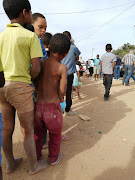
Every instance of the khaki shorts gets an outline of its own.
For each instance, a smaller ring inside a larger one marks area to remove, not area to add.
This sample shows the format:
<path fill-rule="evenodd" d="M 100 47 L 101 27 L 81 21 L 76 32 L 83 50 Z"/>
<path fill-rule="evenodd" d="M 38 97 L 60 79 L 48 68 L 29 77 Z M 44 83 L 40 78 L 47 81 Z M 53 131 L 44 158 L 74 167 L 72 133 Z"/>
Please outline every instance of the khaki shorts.
<path fill-rule="evenodd" d="M 0 104 L 3 108 L 6 107 L 12 106 L 16 109 L 18 113 L 24 113 L 32 111 L 34 109 L 32 93 L 33 89 L 34 88 L 29 85 L 31 84 L 20 82 L 10 81 L 6 81 L 5 86 L 2 88 L 0 88 Z"/>
<path fill-rule="evenodd" d="M 99 74 L 99 66 L 94 66 L 94 74 Z"/>

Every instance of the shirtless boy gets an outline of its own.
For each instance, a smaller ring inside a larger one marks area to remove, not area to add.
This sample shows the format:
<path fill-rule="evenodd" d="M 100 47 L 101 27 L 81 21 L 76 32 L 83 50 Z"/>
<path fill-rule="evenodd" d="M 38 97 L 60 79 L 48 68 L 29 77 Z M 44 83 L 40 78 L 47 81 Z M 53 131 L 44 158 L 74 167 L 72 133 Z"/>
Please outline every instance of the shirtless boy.
<path fill-rule="evenodd" d="M 61 112 L 60 102 L 64 102 L 63 97 L 66 90 L 67 82 L 67 67 L 59 62 L 67 55 L 67 54 L 70 48 L 70 39 L 65 35 L 60 33 L 53 36 L 50 42 L 50 57 L 44 61 L 41 62 L 41 71 L 38 78 L 38 89 L 37 102 L 35 106 L 35 136 L 37 155 L 38 160 L 41 156 L 41 152 L 43 144 L 44 133 L 46 127 L 49 131 L 49 158 L 52 165 L 58 164 L 61 158 L 60 150 L 61 138 L 61 133 L 63 122 L 63 120 Z"/>

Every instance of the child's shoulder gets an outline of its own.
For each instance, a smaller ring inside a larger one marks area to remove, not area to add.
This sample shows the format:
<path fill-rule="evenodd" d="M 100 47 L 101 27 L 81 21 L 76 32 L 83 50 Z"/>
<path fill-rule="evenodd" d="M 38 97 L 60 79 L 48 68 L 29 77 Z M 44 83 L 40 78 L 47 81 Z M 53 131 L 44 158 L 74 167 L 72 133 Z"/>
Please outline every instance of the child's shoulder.
<path fill-rule="evenodd" d="M 61 64 L 61 62 L 59 68 L 61 71 L 65 71 L 65 73 L 68 69 L 66 65 L 65 64 Z"/>

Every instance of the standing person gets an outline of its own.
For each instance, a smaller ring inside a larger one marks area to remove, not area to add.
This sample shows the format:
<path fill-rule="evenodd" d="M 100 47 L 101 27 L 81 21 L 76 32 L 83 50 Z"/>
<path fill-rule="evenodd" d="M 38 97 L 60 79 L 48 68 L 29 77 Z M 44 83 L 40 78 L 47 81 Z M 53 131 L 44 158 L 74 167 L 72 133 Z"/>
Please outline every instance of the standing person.
<path fill-rule="evenodd" d="M 116 55 L 116 63 L 114 71 L 114 80 L 119 80 L 120 76 L 120 69 L 121 63 L 121 59 L 117 53 Z"/>
<path fill-rule="evenodd" d="M 115 55 L 111 53 L 112 47 L 112 45 L 111 44 L 107 44 L 106 47 L 106 53 L 102 55 L 101 59 L 101 63 L 100 64 L 102 68 L 103 78 L 103 83 L 105 87 L 105 91 L 104 98 L 105 101 L 109 100 L 109 95 L 112 82 L 113 74 L 113 70 L 115 66 L 115 63 L 116 59 Z"/>
<path fill-rule="evenodd" d="M 80 77 L 80 71 L 79 73 L 80 69 L 80 68 L 78 64 L 78 57 L 76 60 L 76 67 L 77 71 L 78 72 L 74 73 L 73 85 L 72 85 L 76 90 L 76 94 L 77 92 L 78 99 L 83 99 L 80 97 L 79 88 L 79 82 L 81 82 Z M 73 94 L 72 93 L 72 95 L 73 95 Z"/>
<path fill-rule="evenodd" d="M 70 50 L 66 57 L 61 61 L 61 63 L 66 65 L 68 69 L 67 83 L 66 98 L 66 102 L 65 115 L 68 116 L 76 115 L 77 113 L 72 111 L 70 108 L 71 108 L 72 104 L 71 94 L 72 92 L 72 87 L 74 75 L 75 71 L 76 73 L 76 68 L 75 57 L 80 55 L 81 53 L 77 47 L 75 45 L 71 44 Z M 71 33 L 68 31 L 64 31 L 63 33 L 71 40 Z"/>
<path fill-rule="evenodd" d="M 12 173 L 22 160 L 21 158 L 16 159 L 13 154 L 13 150 L 12 137 L 14 131 L 15 123 L 15 112 L 17 112 L 21 127 L 24 129 L 24 147 L 29 160 L 29 174 L 33 174 L 37 173 L 47 167 L 47 162 L 43 161 L 37 161 L 33 127 L 34 119 L 34 109 L 32 93 L 33 88 L 30 86 L 31 82 L 31 78 L 34 79 L 37 77 L 40 71 L 40 65 L 39 58 L 43 56 L 40 44 L 38 39 L 35 33 L 29 31 L 23 27 L 27 24 L 32 24 L 31 10 L 31 6 L 28 0 L 4 0 L 3 3 L 4 10 L 11 21 L 11 23 L 7 25 L 6 30 L 0 34 L 0 58 L 2 62 L 4 73 L 5 78 L 6 82 L 4 87 L 0 89 L 0 99 L 1 111 L 3 122 L 3 149 L 7 162 L 7 166 L 6 173 Z M 30 67 L 32 62 L 32 68 Z"/>
<path fill-rule="evenodd" d="M 62 129 L 63 121 L 60 104 L 60 101 L 64 103 L 64 99 L 63 98 L 66 90 L 67 82 L 67 67 L 59 62 L 67 55 L 67 54 L 70 48 L 71 43 L 69 39 L 66 35 L 58 33 L 53 36 L 50 42 L 50 57 L 46 60 L 41 62 L 41 71 L 38 77 L 38 95 L 37 102 L 35 106 L 35 137 L 37 153 L 37 158 L 40 159 L 43 142 L 45 128 L 49 129 L 49 158 L 52 165 L 54 165 L 58 164 L 61 158 L 60 150 L 61 138 L 61 133 Z"/>
<path fill-rule="evenodd" d="M 87 60 L 86 62 L 86 77 L 88 78 L 90 75 L 89 68 L 90 68 Z"/>
<path fill-rule="evenodd" d="M 100 65 L 99 64 L 99 68 L 100 74 L 99 72 L 100 81 L 102 77 L 102 69 Z"/>
<path fill-rule="evenodd" d="M 129 86 L 129 81 L 134 69 L 135 60 L 134 49 L 131 49 L 130 52 L 123 57 L 122 62 L 124 63 L 124 67 L 125 71 L 124 72 L 124 76 L 122 82 L 122 84 L 123 86 L 125 82 L 125 86 Z"/>
<path fill-rule="evenodd" d="M 94 64 L 93 59 L 90 59 L 89 62 L 90 70 L 89 68 L 90 76 L 91 78 L 93 74 L 93 70 Z"/>
<path fill-rule="evenodd" d="M 99 79 L 99 69 L 100 61 L 99 54 L 97 54 L 96 58 L 93 60 L 94 64 L 94 72 L 95 80 L 98 79 Z"/>
<path fill-rule="evenodd" d="M 135 83 L 135 79 L 134 72 L 135 68 L 134 66 L 131 77 L 134 81 Z"/>

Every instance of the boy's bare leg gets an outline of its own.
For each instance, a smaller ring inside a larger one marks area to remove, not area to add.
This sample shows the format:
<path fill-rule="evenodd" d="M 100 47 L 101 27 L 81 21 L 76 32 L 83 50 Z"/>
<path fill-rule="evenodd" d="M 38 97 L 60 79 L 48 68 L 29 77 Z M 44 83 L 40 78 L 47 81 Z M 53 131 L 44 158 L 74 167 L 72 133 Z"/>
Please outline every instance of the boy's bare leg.
<path fill-rule="evenodd" d="M 79 89 L 80 88 L 76 87 L 76 92 L 78 96 L 78 99 L 82 99 L 80 96 Z"/>
<path fill-rule="evenodd" d="M 47 161 L 43 160 L 44 161 L 37 161 L 36 150 L 35 142 L 34 137 L 34 130 L 33 126 L 34 120 L 34 111 L 34 110 L 27 113 L 18 113 L 18 115 L 20 122 L 21 125 L 24 130 L 24 147 L 29 160 L 29 164 L 30 168 L 29 170 L 29 174 L 33 174 L 37 173 L 42 170 L 46 168 L 48 164 L 47 165 Z"/>
<path fill-rule="evenodd" d="M 3 122 L 3 149 L 7 162 L 7 168 L 6 172 L 8 173 L 12 173 L 14 170 L 18 165 L 21 161 L 22 160 L 21 158 L 15 159 L 14 158 L 13 153 L 12 136 L 14 131 L 15 121 L 15 111 L 14 107 L 12 107 L 9 103 L 9 105 L 5 107 L 1 107 L 1 110 Z"/>

